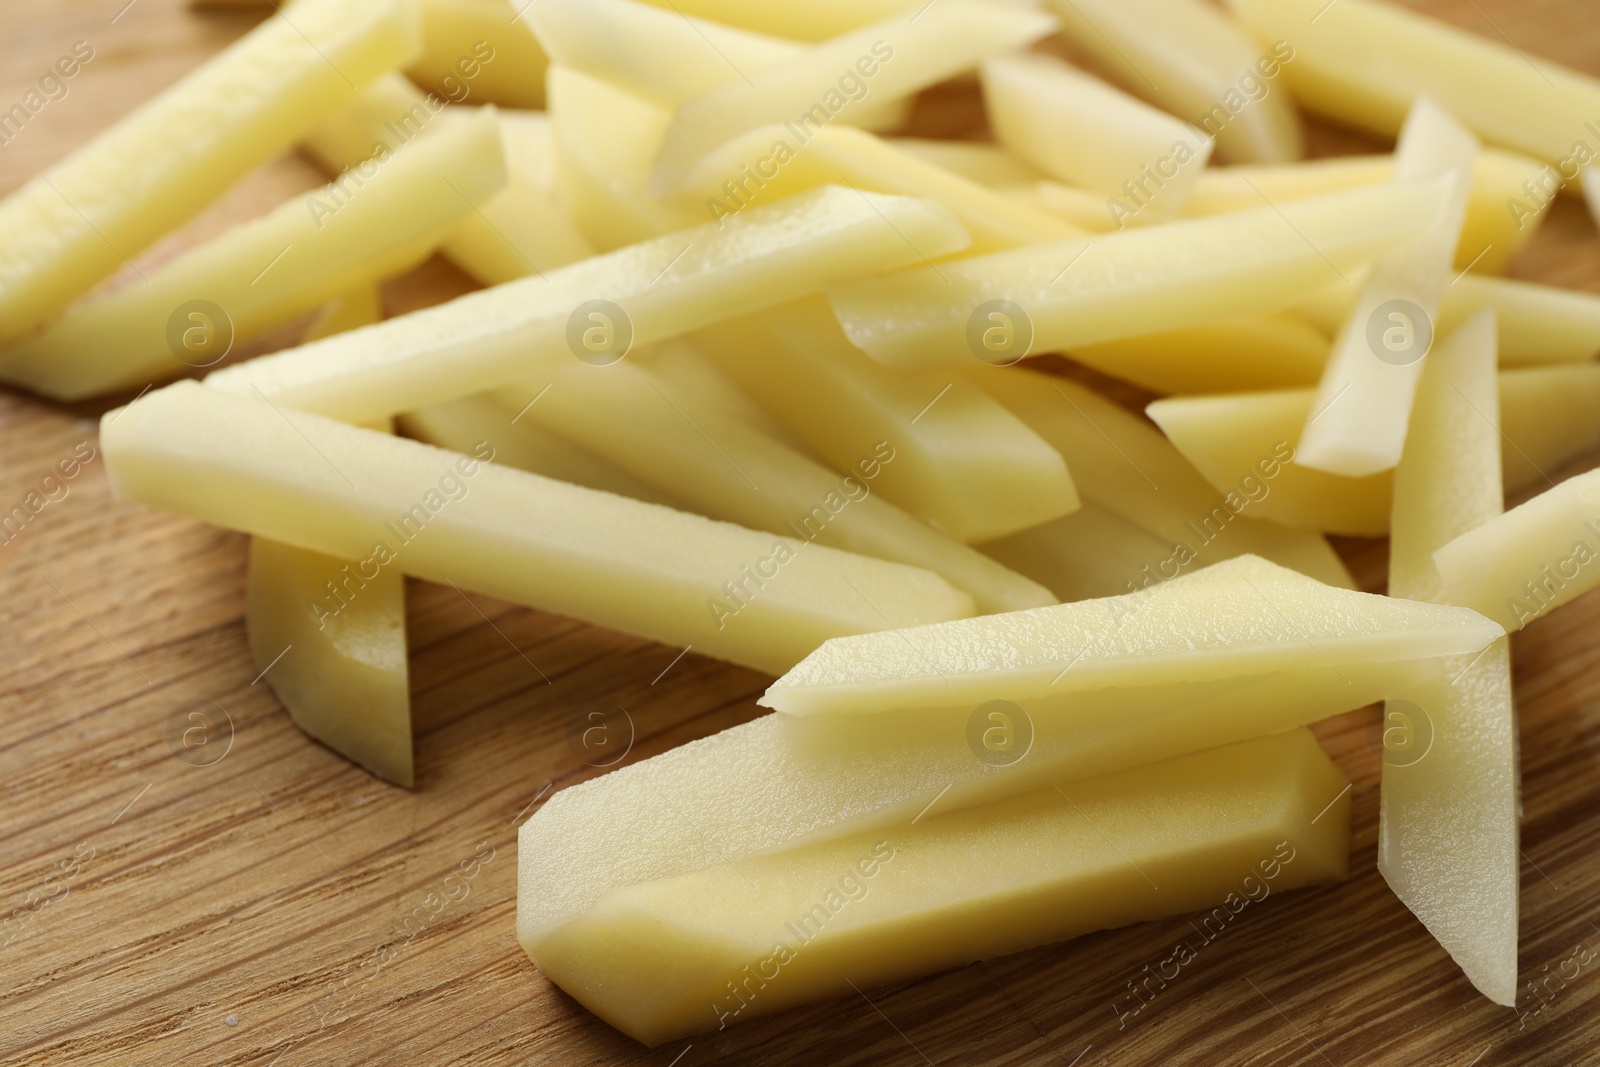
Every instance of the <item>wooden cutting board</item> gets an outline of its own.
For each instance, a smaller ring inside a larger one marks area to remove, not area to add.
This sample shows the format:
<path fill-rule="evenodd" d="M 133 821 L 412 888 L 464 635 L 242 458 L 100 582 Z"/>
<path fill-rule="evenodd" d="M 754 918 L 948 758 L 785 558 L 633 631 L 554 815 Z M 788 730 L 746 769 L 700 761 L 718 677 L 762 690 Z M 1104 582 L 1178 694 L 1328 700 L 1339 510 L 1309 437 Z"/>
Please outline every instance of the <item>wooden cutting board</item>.
<path fill-rule="evenodd" d="M 1479 997 L 1374 870 L 1381 724 L 1372 708 L 1323 725 L 1318 733 L 1355 783 L 1355 871 L 1345 884 L 1256 904 L 1135 1016 L 1120 1024 L 1113 1006 L 1192 929 L 1182 917 L 1088 937 L 647 1051 L 589 1015 L 535 971 L 514 941 L 515 826 L 552 792 L 592 775 L 566 741 L 573 723 L 598 702 L 624 706 L 637 728 L 630 758 L 641 758 L 754 717 L 764 677 L 540 613 L 413 582 L 409 610 L 419 787 L 410 793 L 375 781 L 297 733 L 252 664 L 243 629 L 244 537 L 112 501 L 98 454 L 41 511 L 25 541 L 0 549 L 0 918 L 0 1057 L 5 1064 L 642 1064 L 1034 1064 L 1573 1065 L 1600 1061 L 1600 685 L 1600 596 L 1573 605 L 1514 639 L 1525 779 L 1521 972 L 1527 981 L 1514 1012 Z M 259 17 L 245 12 L 193 14 L 171 0 L 6 0 L 0 7 L 0 107 L 10 107 L 74 41 L 90 41 L 96 58 L 0 152 L 0 194 L 9 191 L 241 33 Z M 1600 12 L 1591 0 L 1430 0 L 1416 6 L 1491 37 L 1600 75 Z M 22 500 L 60 459 L 95 448 L 99 404 L 67 408 L 0 391 L 0 510 Z M 1516 272 L 1527 278 L 1600 291 L 1600 238 L 1579 204 L 1562 202 Z M 172 246 L 253 215 L 321 179 L 292 155 L 247 180 Z M 468 289 L 461 275 L 435 262 L 385 291 L 391 314 Z M 1367 588 L 1382 589 L 1383 544 L 1342 544 Z M 187 750 L 174 738 L 201 720 L 216 726 L 210 747 Z M 1371 148 L 1347 135 L 1321 132 L 1323 150 Z"/>

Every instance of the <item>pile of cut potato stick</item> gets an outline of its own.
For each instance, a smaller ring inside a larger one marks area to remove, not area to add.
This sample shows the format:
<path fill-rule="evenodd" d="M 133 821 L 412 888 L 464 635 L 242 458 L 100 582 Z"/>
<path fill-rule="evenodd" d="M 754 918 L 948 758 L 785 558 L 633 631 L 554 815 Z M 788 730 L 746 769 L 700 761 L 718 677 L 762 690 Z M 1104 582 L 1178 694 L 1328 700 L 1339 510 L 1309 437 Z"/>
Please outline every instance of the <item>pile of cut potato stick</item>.
<path fill-rule="evenodd" d="M 206 64 L 0 203 L 0 379 L 57 400 L 135 396 L 103 418 L 100 444 L 118 497 L 251 535 L 247 628 L 256 662 L 303 731 L 390 782 L 413 785 L 403 578 L 450 584 L 772 674 L 762 718 L 557 792 L 520 829 L 518 938 L 536 965 L 596 1015 L 652 1046 L 783 1009 L 1122 924 L 1211 909 L 1344 877 L 1350 857 L 1350 785 L 1305 727 L 1349 710 L 1386 703 L 1379 868 L 1484 996 L 1511 1006 L 1517 989 L 1518 773 L 1508 634 L 1600 584 L 1600 471 L 1503 507 L 1600 443 L 1600 297 L 1501 278 L 1559 194 L 1600 196 L 1600 82 L 1376 0 L 518 0 L 294 0 Z M 329 184 L 128 278 L 122 268 L 262 164 L 296 146 L 328 172 Z M 387 320 L 379 287 L 441 254 L 484 288 Z M 1396 144 L 1390 155 L 1306 160 L 1301 111 Z M 1391 539 L 1389 596 L 1359 593 L 1326 535 Z M 298 347 L 231 361 L 235 349 L 309 319 Z M 1086 383 L 1110 378 L 1161 397 L 1140 414 Z"/>

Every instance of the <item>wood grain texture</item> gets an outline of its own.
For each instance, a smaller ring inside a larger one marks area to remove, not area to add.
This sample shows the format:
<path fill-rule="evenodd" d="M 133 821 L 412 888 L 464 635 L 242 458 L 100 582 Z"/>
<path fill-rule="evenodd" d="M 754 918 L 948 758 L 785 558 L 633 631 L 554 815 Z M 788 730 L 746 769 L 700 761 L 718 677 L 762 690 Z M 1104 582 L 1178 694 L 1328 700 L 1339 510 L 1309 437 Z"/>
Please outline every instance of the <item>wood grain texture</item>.
<path fill-rule="evenodd" d="M 1355 783 L 1355 874 L 1343 885 L 1271 899 L 1251 909 L 1122 1029 L 1111 1004 L 1191 930 L 1183 916 L 1024 953 L 649 1051 L 593 1019 L 534 970 L 514 942 L 515 826 L 543 796 L 592 774 L 568 748 L 568 727 L 597 701 L 621 704 L 636 723 L 635 760 L 751 718 L 766 678 L 688 655 L 661 676 L 678 651 L 421 583 L 409 587 L 419 789 L 409 793 L 375 781 L 297 733 L 252 666 L 243 631 L 244 538 L 112 501 L 97 460 L 0 557 L 0 915 L 23 913 L 0 933 L 0 1061 L 9 1064 L 639 1064 L 973 1064 L 1552 1065 L 1600 1063 L 1600 966 L 1502 1010 L 1477 995 L 1375 872 L 1379 722 L 1371 708 L 1322 725 L 1318 733 Z M 1588 598 L 1514 638 L 1525 786 L 1521 970 L 1526 981 L 1546 979 L 1600 938 L 1600 653 L 1594 648 L 1600 597 Z M 9 191 L 250 26 L 250 13 L 190 13 L 173 0 L 9 0 L 0 7 L 0 106 L 10 106 L 73 41 L 90 40 L 98 57 L 0 153 L 0 193 Z M 1430 13 L 1600 75 L 1600 16 L 1591 0 L 1416 0 Z M 56 462 L 95 437 L 100 404 L 67 409 L 0 391 L 0 509 L 24 498 Z M 1516 272 L 1571 287 L 1600 289 L 1600 239 L 1579 204 L 1564 201 Z M 304 162 L 289 156 L 249 179 L 169 247 L 256 213 L 319 179 Z M 438 261 L 386 289 L 391 312 L 442 299 L 467 287 L 460 275 Z M 223 725 L 203 767 L 181 760 L 169 740 L 195 712 Z M 926 128 L 950 133 L 975 120 L 970 98 L 954 91 L 924 109 Z M 1368 588 L 1382 588 L 1382 543 L 1341 543 Z M 446 875 L 477 853 L 484 857 L 465 897 L 432 910 Z M 1371 147 L 1347 134 L 1318 131 L 1322 151 Z"/>

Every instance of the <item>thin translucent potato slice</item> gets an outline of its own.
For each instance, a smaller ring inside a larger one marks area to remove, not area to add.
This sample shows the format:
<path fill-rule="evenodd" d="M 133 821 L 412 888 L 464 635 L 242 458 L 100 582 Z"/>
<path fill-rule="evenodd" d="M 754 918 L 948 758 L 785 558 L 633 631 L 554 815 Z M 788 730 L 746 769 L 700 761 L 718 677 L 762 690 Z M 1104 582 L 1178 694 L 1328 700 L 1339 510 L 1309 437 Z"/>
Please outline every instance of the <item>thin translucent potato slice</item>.
<path fill-rule="evenodd" d="M 0 202 L 0 344 L 16 339 L 40 324 L 205 207 L 243 175 L 280 153 L 327 113 L 354 98 L 362 86 L 412 59 L 420 45 L 408 5 L 400 0 L 302 0 L 291 18 L 277 13 L 228 48 Z"/>
<path fill-rule="evenodd" d="M 1383 771 L 1378 864 L 1388 883 L 1453 957 L 1478 989 L 1497 1003 L 1511 1007 L 1516 1001 L 1519 877 L 1516 731 L 1509 640 L 1502 638 L 1480 656 L 1447 660 L 1438 679 L 1388 707 L 1385 722 L 1405 743 L 1389 746 Z M 1389 594 L 1437 602 L 1443 591 L 1432 552 L 1503 512 L 1498 425 L 1494 315 L 1486 310 L 1445 341 L 1424 370 L 1403 458 L 1396 471 Z"/>
<path fill-rule="evenodd" d="M 837 278 L 890 269 L 965 246 L 966 233 L 945 210 L 929 202 L 830 188 L 743 213 L 720 228 L 711 224 L 475 293 L 338 337 L 215 371 L 207 380 L 209 386 L 242 395 L 261 395 L 281 404 L 352 422 L 367 421 L 491 389 L 527 375 L 541 364 L 586 358 L 613 363 L 633 345 L 648 345 L 817 291 Z"/>
<path fill-rule="evenodd" d="M 1543 484 L 1566 464 L 1600 447 L 1600 365 L 1579 364 L 1507 370 L 1499 374 L 1502 461 L 1506 491 L 1517 494 Z M 1235 482 L 1240 465 L 1281 441 L 1292 440 L 1312 410 L 1315 395 L 1309 390 L 1166 399 L 1152 404 L 1146 411 L 1180 451 L 1218 488 Z M 1272 494 L 1260 504 L 1262 515 L 1291 528 L 1351 536 L 1376 537 L 1388 535 L 1392 493 L 1392 472 L 1351 480 L 1289 463 L 1273 482 Z M 1484 418 L 1495 415 L 1485 408 Z"/>
<path fill-rule="evenodd" d="M 1451 264 L 1459 241 L 1479 146 L 1472 133 L 1426 98 L 1419 100 L 1405 126 L 1396 153 L 1396 181 L 1444 177 L 1452 184 L 1442 198 L 1443 210 L 1431 227 L 1412 241 L 1384 255 L 1374 265 L 1338 337 L 1318 389 L 1317 400 L 1300 440 L 1299 464 L 1354 479 L 1391 469 L 1399 462 L 1417 382 L 1423 368 L 1443 294 L 1454 272 Z"/>
<path fill-rule="evenodd" d="M 68 312 L 45 331 L 0 353 L 0 377 L 60 399 L 77 399 L 144 385 L 218 362 L 231 346 L 314 309 L 358 283 L 398 274 L 420 262 L 463 221 L 504 186 L 505 176 L 496 117 L 491 110 L 449 131 L 404 148 L 307 195 L 290 200 L 266 216 L 237 227 L 148 273 L 143 284 L 132 284 Z"/>
<path fill-rule="evenodd" d="M 885 364 L 901 368 L 968 367 L 980 360 L 980 345 L 973 336 L 988 304 L 1008 302 L 1014 339 L 1003 353 L 1009 360 L 1243 316 L 1282 310 L 1318 287 L 1427 231 L 1439 212 L 1442 180 L 1360 189 L 1256 211 L 1141 228 L 964 259 L 831 288 L 827 295 L 852 342 Z"/>
<path fill-rule="evenodd" d="M 1233 21 L 1202 0 L 1049 0 L 1048 7 L 1060 16 L 1062 34 L 1115 72 L 1128 90 L 1142 96 L 1217 139 L 1219 158 L 1238 163 L 1293 161 L 1303 155 L 1303 133 L 1297 112 L 1278 74 L 1295 60 L 1293 49 L 1271 40 L 1258 49 Z"/>
<path fill-rule="evenodd" d="M 1168 689 L 1167 703 L 1181 703 L 1186 685 L 1348 664 L 1376 664 L 1475 653 L 1503 635 L 1499 627 L 1468 609 L 1424 604 L 1331 587 L 1256 557 L 1242 557 L 1124 596 L 836 640 L 824 644 L 765 691 L 759 704 L 790 715 L 855 714 L 951 707 L 975 708 L 991 699 L 1028 703 L 1031 713 L 1087 715 L 1097 690 Z"/>
<path fill-rule="evenodd" d="M 745 78 L 727 82 L 680 103 L 663 141 L 648 188 L 659 197 L 674 192 L 701 156 L 749 130 L 776 123 L 793 123 L 801 135 L 836 121 L 848 121 L 873 105 L 868 101 L 907 96 L 970 68 L 985 57 L 1027 45 L 1054 30 L 1056 20 L 1042 13 L 966 0 L 942 0 L 919 11 L 912 10 L 844 34 L 808 49 L 790 60 L 747 73 Z"/>
<path fill-rule="evenodd" d="M 1307 732 L 1299 731 L 1056 788 L 1049 788 L 872 834 L 801 847 L 618 890 L 527 951 L 546 974 L 584 1005 L 638 1041 L 655 1045 L 821 999 L 838 997 L 1097 930 L 1211 907 L 1203 919 L 1216 928 L 1251 899 L 1344 877 L 1348 866 L 1350 814 L 1346 780 Z"/>
<path fill-rule="evenodd" d="M 526 410 L 523 419 L 569 440 L 688 505 L 695 513 L 807 542 L 928 569 L 971 595 L 981 613 L 1005 612 L 1056 603 L 1050 592 L 895 507 L 875 493 L 877 477 L 897 459 L 894 443 L 886 439 L 842 476 L 731 418 L 688 398 L 673 400 L 648 371 L 624 364 L 601 368 L 578 366 L 563 368 L 549 376 L 549 394 Z"/>
<path fill-rule="evenodd" d="M 332 556 L 354 559 L 613 628 L 765 671 L 783 671 L 828 636 L 884 625 L 897 626 L 971 615 L 972 601 L 930 572 L 790 541 L 483 462 L 489 450 L 466 456 L 225 393 L 193 382 L 179 382 L 106 417 L 101 438 L 115 492 L 127 499 Z M 731 601 L 736 610 L 731 618 L 711 608 Z"/>
<path fill-rule="evenodd" d="M 898 458 L 883 470 L 878 487 L 885 498 L 963 541 L 987 540 L 1025 529 L 1076 510 L 1079 497 L 1061 455 L 1036 432 L 977 387 L 959 377 L 935 372 L 903 375 L 884 368 L 850 345 L 820 299 L 786 306 L 755 317 L 725 323 L 696 335 L 696 343 L 811 449 L 836 469 L 851 469 L 884 440 L 892 442 Z"/>
<path fill-rule="evenodd" d="M 1133 413 L 1072 381 L 1015 368 L 977 372 L 972 379 L 1058 449 L 1081 482 L 1082 497 L 1145 529 L 1164 543 L 1164 550 L 1125 578 L 1139 586 L 1173 577 L 1187 569 L 1247 554 L 1258 555 L 1332 585 L 1352 588 L 1354 583 L 1341 560 L 1323 538 L 1256 520 L 1266 514 L 1259 504 L 1271 499 L 1293 453 L 1286 442 L 1269 442 L 1231 472 L 1227 486 L 1215 489 L 1163 436 Z"/>

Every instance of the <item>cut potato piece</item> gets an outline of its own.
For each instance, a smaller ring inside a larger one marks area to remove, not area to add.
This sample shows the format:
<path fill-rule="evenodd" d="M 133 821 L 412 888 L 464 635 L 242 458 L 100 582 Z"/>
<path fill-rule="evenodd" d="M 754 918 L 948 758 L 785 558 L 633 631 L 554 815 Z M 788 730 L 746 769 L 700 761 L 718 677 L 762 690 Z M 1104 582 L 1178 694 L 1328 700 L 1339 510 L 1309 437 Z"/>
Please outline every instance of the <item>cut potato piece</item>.
<path fill-rule="evenodd" d="M 417 0 L 421 21 L 423 53 L 405 69 L 412 80 L 452 103 L 490 103 L 519 108 L 543 108 L 545 100 L 545 72 L 549 61 L 524 20 L 516 17 L 526 0 Z"/>
<path fill-rule="evenodd" d="M 1116 227 L 1165 221 L 1176 216 L 1190 196 L 1211 155 L 1213 141 L 1190 126 L 1048 55 L 1024 53 L 990 59 L 982 66 L 982 83 L 988 116 L 998 142 L 1063 182 L 1096 190 L 1108 197 L 1107 208 Z"/>
<path fill-rule="evenodd" d="M 685 180 L 679 199 L 684 204 L 702 205 L 706 218 L 723 220 L 753 204 L 766 203 L 828 184 L 846 185 L 875 192 L 928 198 L 948 208 L 973 236 L 973 252 L 986 252 L 1072 237 L 1083 231 L 1048 214 L 1022 206 L 1004 196 L 903 151 L 865 131 L 844 127 L 823 127 L 802 143 L 787 126 L 763 127 L 736 138 L 704 157 Z"/>
<path fill-rule="evenodd" d="M 239 178 L 288 147 L 328 111 L 352 99 L 362 86 L 413 58 L 419 45 L 407 4 L 398 0 L 303 0 L 291 20 L 280 13 L 0 202 L 0 343 L 12 341 L 35 328 L 211 202 Z"/>
<path fill-rule="evenodd" d="M 1453 603 L 1467 604 L 1514 632 L 1600 584 L 1600 471 L 1596 470 L 1570 479 L 1440 547 L 1434 557 L 1443 585 L 1443 597 Z"/>
<path fill-rule="evenodd" d="M 1044 173 L 1026 161 L 996 145 L 978 142 L 912 138 L 893 138 L 889 143 L 901 150 L 970 180 L 997 190 L 1032 183 L 1045 178 Z"/>
<path fill-rule="evenodd" d="M 887 370 L 850 345 L 820 299 L 783 307 L 756 317 L 728 322 L 696 335 L 698 345 L 834 469 L 848 470 L 872 455 L 878 441 L 891 441 L 898 459 L 882 471 L 878 488 L 885 498 L 965 542 L 988 540 L 1037 525 L 1075 510 L 1080 501 L 1062 458 L 1041 436 L 972 384 L 956 376 L 939 373 L 900 375 Z"/>
<path fill-rule="evenodd" d="M 1585 137 L 1586 124 L 1600 116 L 1600 82 L 1545 59 L 1533 59 L 1513 45 L 1453 27 L 1396 5 L 1372 0 L 1341 0 L 1328 7 L 1323 0 L 1227 0 L 1228 5 L 1259 44 L 1285 37 L 1295 48 L 1295 59 L 1283 68 L 1295 100 L 1311 111 L 1381 135 L 1395 136 L 1417 98 L 1428 96 L 1472 128 L 1482 139 L 1571 169 L 1569 180 L 1578 176 L 1573 162 L 1574 142 Z"/>
<path fill-rule="evenodd" d="M 1287 42 L 1267 41 L 1261 51 L 1228 19 L 1202 0 L 1050 0 L 1048 7 L 1060 16 L 1062 34 L 1110 68 L 1130 91 L 1143 96 L 1217 140 L 1219 156 L 1231 162 L 1287 162 L 1303 156 L 1303 136 L 1300 121 L 1287 92 L 1275 79 L 1295 58 L 1293 34 Z"/>
<path fill-rule="evenodd" d="M 356 286 L 326 305 L 308 327 L 302 341 L 308 343 L 381 321 L 384 317 L 381 294 L 376 283 L 366 283 Z"/>
<path fill-rule="evenodd" d="M 798 41 L 822 42 L 846 32 L 914 8 L 916 0 L 765 0 L 758 4 L 743 0 L 647 0 L 658 7 L 683 12 L 699 18 Z"/>
<path fill-rule="evenodd" d="M 544 940 L 523 945 L 546 975 L 603 1019 L 645 1044 L 655 1045 L 823 998 L 838 997 L 1097 930 L 1215 906 L 1214 928 L 1254 897 L 1343 878 L 1348 866 L 1350 813 L 1347 781 L 1307 732 L 1299 731 L 1056 788 L 1048 788 L 873 833 L 796 848 L 617 890 Z"/>
<path fill-rule="evenodd" d="M 1600 448 L 1600 364 L 1507 370 L 1500 375 L 1501 440 L 1505 487 L 1514 494 L 1542 484 L 1565 464 Z M 1311 411 L 1315 395 L 1308 390 L 1167 399 L 1152 404 L 1147 411 L 1176 447 L 1219 489 L 1236 485 L 1237 471 L 1277 443 L 1293 439 Z M 1262 516 L 1292 528 L 1361 537 L 1382 537 L 1389 532 L 1392 486 L 1391 471 L 1361 479 L 1344 478 L 1289 463 L 1273 481 L 1271 495 L 1259 503 Z"/>
<path fill-rule="evenodd" d="M 930 527 L 876 495 L 876 478 L 898 458 L 894 443 L 885 439 L 842 476 L 704 405 L 672 400 L 646 370 L 622 364 L 608 367 L 566 366 L 549 375 L 549 395 L 528 408 L 523 418 L 586 449 L 707 516 L 780 535 L 800 543 L 815 543 L 932 570 L 972 596 L 981 613 L 1005 612 L 1056 603 L 1049 591 Z"/>
<path fill-rule="evenodd" d="M 976 707 L 991 699 L 1015 701 L 1031 714 L 1091 716 L 1095 692 L 1115 688 L 1117 701 L 1135 690 L 1167 690 L 1164 706 L 1184 703 L 1184 686 L 1322 667 L 1433 659 L 1441 656 L 1476 653 L 1504 634 L 1498 626 L 1467 609 L 1411 602 L 1331 587 L 1251 555 L 1164 582 L 1159 580 L 1135 594 L 828 641 L 770 687 L 758 703 L 789 715 L 872 714 L 886 711 Z"/>
<path fill-rule="evenodd" d="M 1540 180 L 1545 167 L 1535 159 L 1514 153 L 1491 149 L 1481 152 L 1474 169 L 1465 222 L 1453 262 L 1456 269 L 1500 275 L 1533 237 L 1553 200 L 1535 205 L 1531 215 L 1507 211 L 1508 200 L 1525 196 L 1524 182 Z M 1395 172 L 1393 156 L 1358 156 L 1323 159 L 1285 165 L 1232 167 L 1206 170 L 1184 212 L 1192 216 L 1207 216 L 1260 207 L 1264 203 L 1282 203 L 1393 180 Z"/>
<path fill-rule="evenodd" d="M 398 417 L 398 426 L 407 436 L 455 452 L 470 454 L 476 444 L 486 441 L 493 450 L 495 463 L 580 486 L 684 510 L 683 505 L 603 459 L 558 436 L 540 430 L 518 415 L 527 402 L 512 410 L 488 396 L 476 396 L 430 406 Z"/>
<path fill-rule="evenodd" d="M 406 644 L 404 579 L 401 573 L 315 553 L 256 537 L 251 542 L 246 617 L 249 642 L 254 662 L 301 730 L 381 778 L 406 787 L 413 785 L 413 761 Z"/>
<path fill-rule="evenodd" d="M 820 458 L 808 445 L 765 409 L 755 398 L 721 370 L 701 349 L 684 340 L 674 340 L 655 346 L 641 354 L 641 361 L 647 364 L 652 375 L 668 394 L 682 403 L 689 402 L 707 405 L 803 455 Z"/>
<path fill-rule="evenodd" d="M 871 105 L 866 101 L 907 96 L 974 66 L 982 58 L 1031 43 L 1055 29 L 1055 20 L 1041 13 L 961 0 L 944 0 L 841 35 L 804 51 L 793 59 L 756 70 L 682 102 L 672 119 L 648 186 L 658 196 L 673 192 L 701 157 L 729 140 L 757 127 L 789 122 L 803 145 L 811 133 L 836 121 L 850 121 Z"/>
<path fill-rule="evenodd" d="M 967 236 L 947 211 L 931 203 L 831 187 L 742 214 L 719 228 L 712 224 L 475 293 L 336 338 L 243 363 L 211 374 L 207 385 L 356 423 L 487 390 L 528 375 L 540 365 L 578 358 L 615 363 L 634 345 L 646 345 L 814 292 L 837 278 L 888 269 L 963 247 Z"/>
<path fill-rule="evenodd" d="M 605 252 L 705 222 L 705 215 L 656 200 L 647 190 L 651 170 L 671 120 L 671 113 L 661 106 L 589 75 L 558 65 L 549 71 L 550 113 L 556 146 L 558 200 L 572 221 L 594 245 Z"/>
<path fill-rule="evenodd" d="M 682 874 L 796 844 L 893 827 L 1032 789 L 1091 777 L 1277 732 L 1359 707 L 1414 686 L 1416 679 L 1437 672 L 1435 661 L 1402 663 L 1353 658 L 1336 669 L 1322 662 L 1304 671 L 1187 685 L 1179 700 L 1170 689 L 1102 690 L 1091 707 L 1069 703 L 1063 713 L 1025 717 L 1020 710 L 973 705 L 938 714 L 929 709 L 866 715 L 768 716 L 558 793 L 523 828 L 520 843 L 519 932 L 524 944 L 535 943 L 618 887 Z M 1327 590 L 1300 579 L 1322 597 L 1355 598 L 1354 616 L 1462 611 Z M 1301 642 L 1276 616 L 1257 612 L 1252 622 L 1284 634 L 1285 643 Z M 1011 740 L 968 736 L 974 723 L 1010 727 Z M 1235 617 L 1247 612 L 1234 583 L 1232 599 Z M 1499 631 L 1478 619 L 1482 643 Z M 1285 597 L 1285 611 L 1312 613 Z M 988 719 L 990 711 L 1002 711 L 1011 721 Z M 569 833 L 573 824 L 589 828 L 582 836 Z M 1269 596 L 1277 588 L 1257 583 Z"/>
<path fill-rule="evenodd" d="M 471 210 L 440 248 L 446 257 L 485 284 L 493 285 L 575 262 L 593 254 L 593 249 L 556 205 L 547 187 L 554 177 L 547 129 L 543 115 L 500 112 L 499 123 L 507 174 L 506 187 L 491 199 Z M 437 97 L 427 97 L 396 74 L 382 79 L 367 89 L 356 102 L 314 131 L 302 144 L 322 166 L 335 173 L 360 164 L 384 149 L 395 150 L 419 135 L 454 125 L 466 109 L 447 109 Z"/>
<path fill-rule="evenodd" d="M 491 110 L 458 127 L 374 161 L 303 197 L 290 200 L 265 217 L 237 227 L 148 273 L 145 280 L 72 310 L 41 333 L 0 353 L 0 377 L 59 399 L 73 400 L 146 384 L 219 362 L 233 345 L 308 312 L 360 282 L 401 273 L 427 257 L 468 214 L 503 188 L 505 178 L 498 128 Z"/>
<path fill-rule="evenodd" d="M 1174 577 L 1185 569 L 1253 553 L 1332 585 L 1350 588 L 1354 584 L 1342 561 L 1323 538 L 1256 520 L 1260 504 L 1271 499 L 1293 453 L 1286 442 L 1269 443 L 1238 466 L 1226 488 L 1215 489 L 1160 433 L 1129 411 L 1072 381 L 1015 368 L 975 372 L 972 379 L 1058 449 L 1076 475 L 1084 499 L 1115 513 L 1163 541 L 1165 549 L 1125 578 L 1139 584 Z"/>
<path fill-rule="evenodd" d="M 1323 333 L 1296 315 L 1280 313 L 1195 326 L 1170 332 L 1075 348 L 1068 353 L 1072 358 L 1095 369 L 1160 394 L 1186 394 L 1251 390 L 1315 384 L 1320 379 L 1332 347 Z"/>
<path fill-rule="evenodd" d="M 280 542 L 555 612 L 768 672 L 783 671 L 828 637 L 885 625 L 900 627 L 972 614 L 972 600 L 927 571 L 795 542 L 483 462 L 491 454 L 485 446 L 473 458 L 224 393 L 193 382 L 179 382 L 106 417 L 101 439 L 114 489 L 120 497 Z"/>
<path fill-rule="evenodd" d="M 1417 383 L 1432 342 L 1441 300 L 1453 272 L 1451 264 L 1460 237 L 1478 146 L 1473 134 L 1426 98 L 1418 100 L 1402 133 L 1396 155 L 1396 181 L 1444 177 L 1452 184 L 1443 197 L 1443 210 L 1428 231 L 1376 261 L 1339 335 L 1318 389 L 1317 400 L 1302 436 L 1297 461 L 1303 466 L 1356 479 L 1394 468 L 1400 459 Z"/>
<path fill-rule="evenodd" d="M 1500 325 L 1499 356 L 1503 367 L 1593 360 L 1600 352 L 1600 296 L 1517 280 L 1462 274 L 1444 291 L 1437 332 L 1452 332 L 1485 307 L 1494 307 Z M 1332 336 L 1348 315 L 1354 294 L 1351 287 L 1338 282 L 1336 287 L 1325 287 L 1297 306 L 1295 311 Z"/>
<path fill-rule="evenodd" d="M 1444 179 L 1354 190 L 1283 206 L 1046 244 L 915 269 L 830 289 L 829 298 L 851 341 L 885 364 L 898 367 L 971 366 L 975 361 L 1012 362 L 1026 356 L 1283 309 L 1318 286 L 1426 232 L 1439 214 Z M 983 328 L 1000 314 L 1007 329 L 996 348 Z"/>
<path fill-rule="evenodd" d="M 1388 883 L 1458 963 L 1476 987 L 1500 1005 L 1513 1006 L 1516 1000 L 1519 875 L 1516 753 L 1509 639 L 1500 639 L 1478 658 L 1462 656 L 1446 662 L 1440 679 L 1386 708 L 1385 724 L 1400 743 L 1385 746 L 1378 865 Z M 1443 594 L 1432 552 L 1502 512 L 1494 314 L 1486 310 L 1445 341 L 1430 358 L 1421 381 L 1403 458 L 1394 474 L 1395 492 L 1389 594 L 1434 602 Z"/>
<path fill-rule="evenodd" d="M 1147 565 L 1168 555 L 1169 545 L 1111 511 L 1086 502 L 1077 512 L 976 548 L 1009 568 L 1045 586 L 1063 603 L 1136 592 Z"/>
<path fill-rule="evenodd" d="M 1036 206 L 1089 232 L 1108 233 L 1120 228 L 1111 202 L 1093 192 L 1049 180 L 1043 180 L 1024 186 L 1013 186 L 1006 190 L 1011 198 L 1029 206 Z"/>

